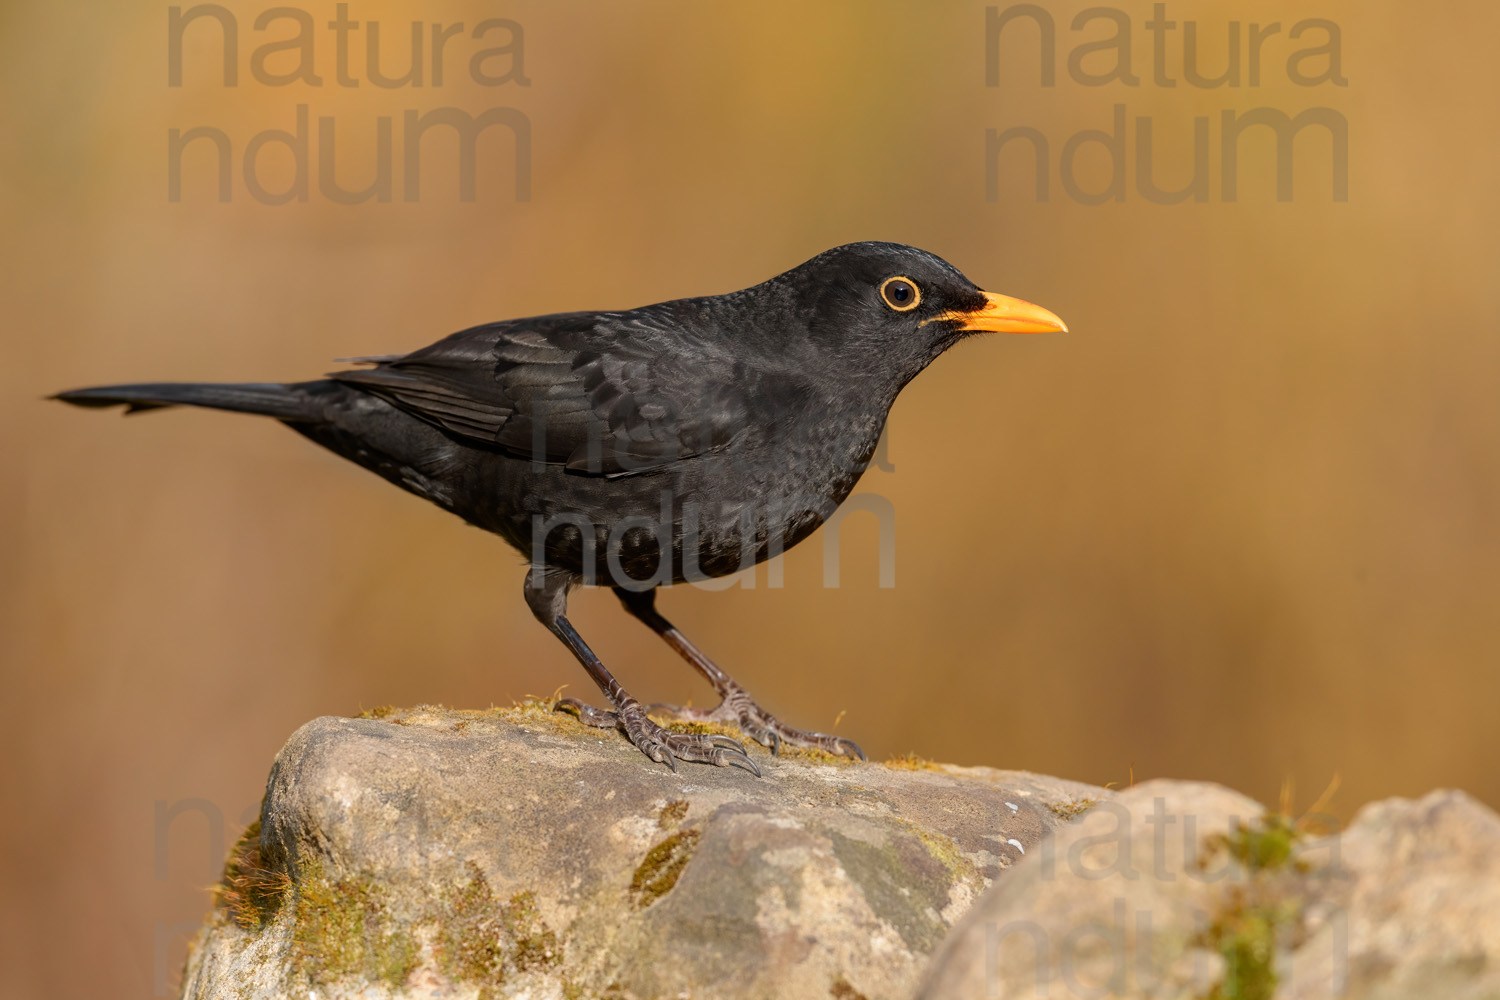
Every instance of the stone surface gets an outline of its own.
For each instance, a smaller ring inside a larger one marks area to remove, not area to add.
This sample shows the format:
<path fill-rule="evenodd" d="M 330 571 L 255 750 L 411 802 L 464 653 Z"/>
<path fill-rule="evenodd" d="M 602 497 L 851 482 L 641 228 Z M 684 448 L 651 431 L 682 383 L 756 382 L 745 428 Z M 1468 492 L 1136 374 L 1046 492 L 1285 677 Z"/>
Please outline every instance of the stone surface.
<path fill-rule="evenodd" d="M 537 706 L 482 713 L 421 709 L 362 719 L 321 718 L 295 732 L 274 762 L 260 824 L 235 848 L 214 914 L 190 952 L 184 978 L 185 997 L 382 996 L 795 998 L 892 1000 L 911 996 L 929 956 L 991 882 L 1004 879 L 1051 831 L 1108 791 L 1026 773 L 903 762 L 866 764 L 795 752 L 776 759 L 752 746 L 764 778 L 736 769 L 680 764 L 676 773 L 649 761 L 615 733 L 589 729 Z"/>
<path fill-rule="evenodd" d="M 1435 791 L 1419 800 L 1390 799 L 1364 807 L 1341 837 L 1315 846 L 1343 872 L 1314 903 L 1337 919 L 1323 919 L 1321 931 L 1297 951 L 1295 975 L 1284 996 L 1301 1000 L 1331 996 L 1347 982 L 1347 995 L 1375 1000 L 1500 1000 L 1500 815 L 1460 791 Z"/>
<path fill-rule="evenodd" d="M 923 1000 L 967 1000 L 984 997 L 1166 997 L 1255 1000 L 1348 997 L 1369 1000 L 1493 1000 L 1500 997 L 1500 816 L 1460 792 L 1437 791 L 1418 801 L 1394 799 L 1366 806 L 1343 833 L 1314 838 L 1234 792 L 1208 784 L 1153 781 L 1118 794 L 1029 854 L 977 903 L 935 956 L 918 995 Z"/>

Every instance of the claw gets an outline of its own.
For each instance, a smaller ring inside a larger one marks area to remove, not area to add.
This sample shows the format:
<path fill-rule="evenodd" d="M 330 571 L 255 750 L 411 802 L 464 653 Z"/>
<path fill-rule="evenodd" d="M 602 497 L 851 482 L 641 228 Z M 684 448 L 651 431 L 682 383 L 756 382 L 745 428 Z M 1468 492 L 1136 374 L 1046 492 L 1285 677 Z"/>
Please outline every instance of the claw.
<path fill-rule="evenodd" d="M 746 754 L 728 750 L 721 750 L 717 752 L 724 758 L 720 766 L 728 765 L 742 768 L 751 772 L 758 778 L 762 776 L 759 768 Z"/>
<path fill-rule="evenodd" d="M 657 762 L 666 764 L 674 774 L 677 770 L 674 756 L 669 746 L 659 745 L 657 749 L 661 751 L 662 757 L 653 757 Z"/>
<path fill-rule="evenodd" d="M 675 717 L 677 721 L 692 721 L 737 723 L 743 732 L 778 758 L 784 746 L 802 746 L 818 748 L 830 753 L 866 762 L 865 752 L 851 740 L 828 734 L 791 729 L 768 715 L 745 696 L 734 701 L 726 701 L 712 711 L 679 708 L 668 704 L 632 705 L 629 712 L 601 710 L 573 698 L 563 698 L 554 703 L 553 710 L 573 714 L 584 724 L 601 728 L 620 728 L 648 758 L 677 772 L 676 760 L 738 767 L 760 777 L 762 773 L 741 742 L 721 733 L 691 733 L 667 730 L 649 718 L 649 713 L 656 712 Z"/>

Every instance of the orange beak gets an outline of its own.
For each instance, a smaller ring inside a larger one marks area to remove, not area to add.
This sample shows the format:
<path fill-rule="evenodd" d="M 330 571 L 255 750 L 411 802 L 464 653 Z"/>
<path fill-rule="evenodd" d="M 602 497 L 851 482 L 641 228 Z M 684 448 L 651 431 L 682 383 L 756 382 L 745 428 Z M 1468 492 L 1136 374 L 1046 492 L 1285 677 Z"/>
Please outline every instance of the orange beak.
<path fill-rule="evenodd" d="M 934 318 L 958 322 L 960 330 L 971 332 L 1024 333 L 1067 332 L 1068 328 L 1060 318 L 1048 310 L 1025 301 L 993 293 L 985 293 L 986 305 L 974 311 L 948 311 Z"/>

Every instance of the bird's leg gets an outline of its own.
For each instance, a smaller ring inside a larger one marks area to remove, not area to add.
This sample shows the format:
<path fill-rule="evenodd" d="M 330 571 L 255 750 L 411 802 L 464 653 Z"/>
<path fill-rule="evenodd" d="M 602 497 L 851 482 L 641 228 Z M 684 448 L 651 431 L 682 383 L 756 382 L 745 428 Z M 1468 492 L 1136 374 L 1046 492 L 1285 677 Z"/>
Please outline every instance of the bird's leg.
<path fill-rule="evenodd" d="M 569 699 L 561 700 L 556 707 L 577 709 L 581 720 L 590 725 L 616 727 L 624 731 L 630 741 L 647 756 L 676 770 L 674 758 L 723 766 L 734 765 L 760 775 L 758 767 L 746 754 L 743 745 L 726 736 L 669 732 L 647 717 L 646 711 L 609 672 L 584 642 L 564 615 L 568 590 L 579 581 L 575 574 L 549 569 L 542 573 L 540 581 L 528 570 L 524 590 L 528 605 L 541 623 L 566 644 L 614 707 L 614 712 L 605 712 Z"/>
<path fill-rule="evenodd" d="M 798 730 L 782 723 L 759 706 L 740 685 L 707 657 L 655 609 L 655 590 L 638 591 L 616 588 L 615 592 L 626 609 L 662 638 L 709 682 L 721 699 L 720 704 L 711 710 L 701 710 L 665 705 L 652 705 L 651 709 L 666 712 L 684 720 L 727 723 L 735 725 L 777 755 L 782 742 L 798 747 L 815 748 L 832 754 L 865 759 L 865 754 L 853 741 L 835 735 Z"/>

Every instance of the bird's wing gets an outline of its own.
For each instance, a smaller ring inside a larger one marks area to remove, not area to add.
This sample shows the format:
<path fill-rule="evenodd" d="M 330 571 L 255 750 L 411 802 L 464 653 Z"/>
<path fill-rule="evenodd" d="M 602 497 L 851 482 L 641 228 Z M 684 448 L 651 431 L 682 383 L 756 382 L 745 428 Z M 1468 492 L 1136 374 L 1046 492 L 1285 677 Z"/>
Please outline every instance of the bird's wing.
<path fill-rule="evenodd" d="M 745 387 L 736 383 L 733 362 L 716 346 L 615 314 L 564 314 L 474 327 L 405 356 L 381 361 L 370 369 L 331 373 L 329 377 L 376 394 L 403 410 L 462 438 L 515 455 L 605 476 L 628 475 L 733 444 L 747 427 Z"/>

